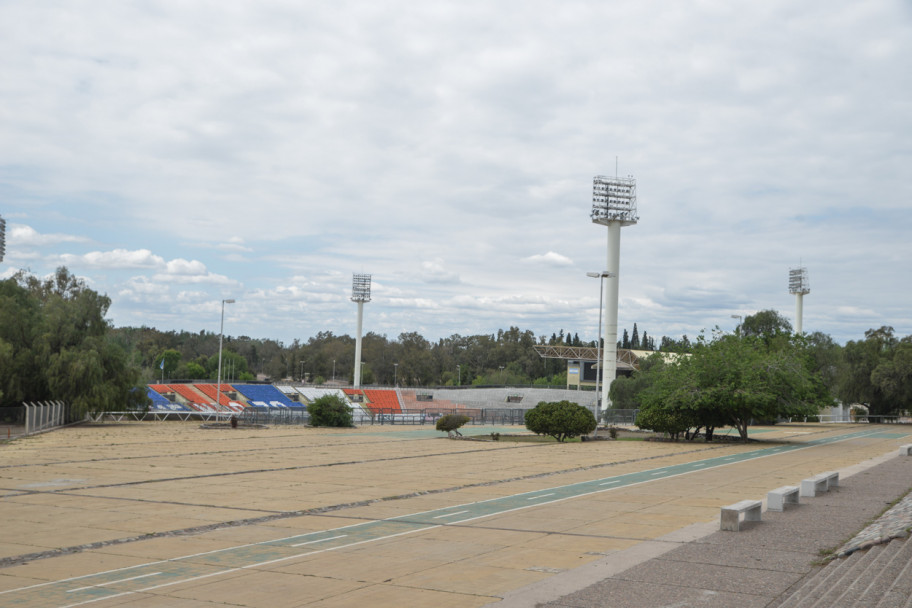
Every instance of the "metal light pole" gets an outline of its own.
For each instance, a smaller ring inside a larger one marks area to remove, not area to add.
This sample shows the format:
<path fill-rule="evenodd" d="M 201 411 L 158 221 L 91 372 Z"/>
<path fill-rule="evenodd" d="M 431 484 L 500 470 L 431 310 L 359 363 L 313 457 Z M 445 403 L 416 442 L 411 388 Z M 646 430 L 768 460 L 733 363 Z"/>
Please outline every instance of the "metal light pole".
<path fill-rule="evenodd" d="M 218 361 L 217 384 L 215 403 L 216 411 L 220 411 L 220 398 L 222 359 L 223 329 L 224 325 L 224 316 L 225 304 L 231 304 L 235 303 L 235 299 L 223 299 L 221 309 L 221 317 L 219 341 L 219 354 Z"/>
<path fill-rule="evenodd" d="M 335 381 L 335 375 L 336 375 L 335 371 L 336 361 L 337 360 L 333 359 L 333 381 Z"/>
<path fill-rule="evenodd" d="M 457 364 L 458 380 L 458 386 L 461 386 L 461 365 Z"/>
<path fill-rule="evenodd" d="M 741 327 L 743 320 L 743 319 L 742 315 L 734 315 L 734 314 L 730 317 L 738 320 L 738 325 L 736 329 L 737 334 L 740 338 L 741 332 Z"/>
<path fill-rule="evenodd" d="M 300 373 L 301 383 L 305 383 L 304 369 L 305 361 L 302 360 L 300 363 L 301 369 Z"/>
<path fill-rule="evenodd" d="M 599 390 L 602 365 L 601 349 L 602 339 L 602 319 L 604 288 L 604 278 L 616 276 L 606 270 L 601 272 L 586 272 L 587 276 L 594 278 L 598 278 L 600 282 L 599 326 L 597 344 L 597 358 L 599 362 L 597 367 L 596 384 L 595 393 L 596 391 L 596 420 L 598 424 L 600 410 L 599 405 Z"/>
<path fill-rule="evenodd" d="M 397 387 L 398 385 L 397 377 L 398 367 L 399 363 L 394 363 L 394 386 Z"/>

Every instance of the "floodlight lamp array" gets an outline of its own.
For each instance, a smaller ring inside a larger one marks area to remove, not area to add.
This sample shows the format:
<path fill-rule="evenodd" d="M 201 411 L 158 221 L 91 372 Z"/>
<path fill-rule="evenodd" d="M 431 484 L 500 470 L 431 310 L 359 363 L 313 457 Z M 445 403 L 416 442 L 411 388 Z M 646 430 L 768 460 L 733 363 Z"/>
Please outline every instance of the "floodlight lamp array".
<path fill-rule="evenodd" d="M 0 216 L 0 262 L 2 262 L 4 257 L 5 251 L 5 229 L 6 223 L 4 219 Z"/>
<path fill-rule="evenodd" d="M 351 299 L 354 302 L 369 302 L 371 299 L 370 289 L 371 290 L 371 274 L 353 274 L 352 294 Z"/>
<path fill-rule="evenodd" d="M 807 268 L 805 267 L 794 268 L 789 270 L 789 293 L 796 295 L 805 295 L 810 293 L 810 289 Z"/>
<path fill-rule="evenodd" d="M 595 176 L 593 180 L 593 203 L 591 217 L 593 223 L 606 225 L 611 222 L 618 221 L 624 226 L 636 224 L 638 220 L 636 201 L 636 180 L 632 176 L 621 177 Z"/>

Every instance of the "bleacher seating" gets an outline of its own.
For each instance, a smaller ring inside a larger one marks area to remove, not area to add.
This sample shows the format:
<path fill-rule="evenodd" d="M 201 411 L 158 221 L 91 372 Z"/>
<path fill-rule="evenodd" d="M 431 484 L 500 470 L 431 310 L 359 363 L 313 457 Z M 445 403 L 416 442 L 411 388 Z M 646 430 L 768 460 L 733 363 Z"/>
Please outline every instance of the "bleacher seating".
<path fill-rule="evenodd" d="M 295 390 L 303 396 L 307 401 L 312 402 L 326 395 L 334 395 L 348 402 L 349 400 L 343 389 L 333 388 L 324 388 L 303 386 L 301 387 L 295 387 Z"/>
<path fill-rule="evenodd" d="M 387 413 L 397 413 L 403 411 L 395 390 L 385 389 L 364 389 L 363 392 L 367 400 L 365 404 L 371 411 Z"/>
<path fill-rule="evenodd" d="M 303 407 L 304 404 L 291 401 L 288 397 L 272 385 L 237 384 L 233 384 L 232 387 L 245 397 L 250 405 L 256 407 L 276 408 L 289 407 Z"/>
<path fill-rule="evenodd" d="M 417 391 L 410 389 L 400 389 L 400 393 L 402 400 L 402 408 L 406 410 L 424 410 L 429 413 L 447 413 L 451 410 L 459 409 L 465 407 L 451 400 L 437 398 L 436 395 L 432 401 L 418 400 L 417 395 Z"/>
<path fill-rule="evenodd" d="M 193 388 L 191 385 L 183 384 L 172 384 L 167 385 L 169 389 L 184 400 L 189 407 L 197 411 L 206 412 L 213 412 L 218 410 L 213 403 L 214 397 L 207 397 Z"/>
<path fill-rule="evenodd" d="M 181 404 L 175 403 L 169 400 L 152 388 L 152 386 L 147 386 L 147 394 L 152 401 L 152 405 L 149 407 L 150 411 L 158 411 L 162 412 L 175 411 L 192 411 L 188 407 Z"/>
<path fill-rule="evenodd" d="M 220 386 L 221 392 L 219 395 L 219 405 L 224 408 L 234 412 L 238 412 L 243 411 L 245 405 L 237 401 L 230 400 L 228 396 L 224 394 L 226 390 L 232 391 L 236 390 L 230 385 L 222 383 Z M 192 384 L 194 388 L 208 398 L 210 403 L 215 401 L 217 391 L 216 384 Z"/>

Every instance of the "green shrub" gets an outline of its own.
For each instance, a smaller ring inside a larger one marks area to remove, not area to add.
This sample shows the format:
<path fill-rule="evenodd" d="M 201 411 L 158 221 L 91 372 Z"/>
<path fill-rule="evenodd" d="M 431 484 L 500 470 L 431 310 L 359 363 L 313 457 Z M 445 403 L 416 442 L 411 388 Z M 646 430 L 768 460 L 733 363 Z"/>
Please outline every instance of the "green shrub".
<path fill-rule="evenodd" d="M 446 431 L 450 437 L 454 433 L 458 436 L 462 436 L 457 429 L 470 421 L 469 416 L 458 414 L 449 414 L 438 418 L 436 422 L 436 430 L 441 431 Z"/>
<path fill-rule="evenodd" d="M 337 427 L 350 427 L 354 426 L 352 412 L 347 402 L 337 395 L 324 395 L 306 407 L 310 415 L 312 426 Z"/>
<path fill-rule="evenodd" d="M 596 420 L 591 411 L 584 407 L 572 402 L 564 400 L 559 402 L 541 402 L 534 408 L 525 413 L 525 427 L 536 434 L 552 436 L 559 442 L 563 442 L 567 439 L 592 432 L 597 426 Z"/>

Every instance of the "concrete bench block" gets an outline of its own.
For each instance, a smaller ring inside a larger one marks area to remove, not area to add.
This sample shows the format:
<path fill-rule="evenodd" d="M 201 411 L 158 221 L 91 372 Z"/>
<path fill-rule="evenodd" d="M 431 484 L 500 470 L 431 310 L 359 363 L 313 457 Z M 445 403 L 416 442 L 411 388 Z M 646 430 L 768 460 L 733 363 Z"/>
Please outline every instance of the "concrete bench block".
<path fill-rule="evenodd" d="M 826 472 L 801 481 L 800 488 L 800 497 L 814 497 L 818 493 L 826 492 L 833 487 L 838 487 L 839 483 L 839 476 L 838 472 Z"/>
<path fill-rule="evenodd" d="M 744 500 L 732 505 L 726 506 L 721 508 L 721 530 L 736 531 L 740 531 L 741 514 L 744 513 L 744 521 L 761 521 L 761 512 L 762 502 L 758 500 Z"/>
<path fill-rule="evenodd" d="M 912 444 L 907 444 L 899 447 L 899 454 L 902 456 L 912 456 Z"/>
<path fill-rule="evenodd" d="M 784 511 L 785 504 L 799 504 L 799 486 L 784 486 L 768 492 L 767 500 L 767 509 L 771 511 Z"/>
<path fill-rule="evenodd" d="M 827 486 L 827 490 L 839 486 L 839 473 L 836 471 L 832 471 L 830 472 L 822 473 L 818 476 L 826 478 L 828 487 Z"/>

